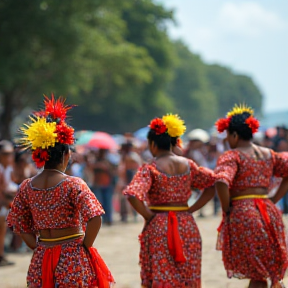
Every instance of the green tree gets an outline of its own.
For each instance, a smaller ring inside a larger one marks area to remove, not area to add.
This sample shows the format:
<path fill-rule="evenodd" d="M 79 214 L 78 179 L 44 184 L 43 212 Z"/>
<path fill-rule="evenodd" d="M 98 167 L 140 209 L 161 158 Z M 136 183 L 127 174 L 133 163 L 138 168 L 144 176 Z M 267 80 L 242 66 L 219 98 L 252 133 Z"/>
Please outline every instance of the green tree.
<path fill-rule="evenodd" d="M 106 86 L 101 82 L 112 81 L 120 85 L 131 83 L 136 83 L 140 85 L 151 80 L 151 69 L 153 62 L 144 49 L 126 41 L 123 34 L 126 30 L 125 23 L 121 18 L 113 0 L 88 0 L 84 1 L 70 0 L 55 1 L 51 0 L 40 1 L 36 0 L 2 0 L 0 4 L 1 23 L 0 30 L 0 61 L 1 65 L 0 76 L 0 83 L 2 111 L 0 117 L 1 125 L 0 130 L 2 138 L 10 138 L 10 132 L 9 128 L 12 120 L 25 106 L 41 102 L 43 93 L 48 94 L 53 91 L 57 94 L 72 95 L 75 101 L 81 103 L 82 98 L 76 96 L 79 91 L 89 92 L 95 83 L 104 90 Z"/>
<path fill-rule="evenodd" d="M 218 112 L 218 103 L 215 95 L 209 86 L 206 75 L 206 66 L 199 56 L 190 52 L 186 45 L 180 41 L 174 42 L 174 47 L 177 53 L 178 60 L 174 68 L 175 77 L 168 87 L 168 92 L 171 96 L 176 104 L 177 110 L 186 122 L 188 130 L 189 129 L 200 127 L 201 128 L 209 128 L 216 117 Z"/>
<path fill-rule="evenodd" d="M 129 131 L 133 131 L 147 124 L 150 119 L 156 116 L 170 111 L 175 110 L 173 101 L 166 92 L 166 87 L 173 75 L 173 63 L 175 56 L 173 45 L 167 35 L 166 28 L 166 23 L 173 20 L 172 11 L 166 11 L 161 4 L 156 4 L 150 0 L 132 1 L 126 0 L 117 3 L 119 13 L 126 27 L 125 33 L 125 40 L 139 48 L 149 57 L 150 62 L 146 66 L 149 71 L 150 78 L 145 82 L 134 82 L 127 78 L 127 81 L 118 82 L 109 77 L 109 71 L 106 73 L 102 82 L 97 81 L 94 85 L 93 91 L 88 93 L 83 94 L 83 99 L 86 99 L 89 104 L 79 108 L 77 112 L 75 111 L 74 123 L 77 125 L 84 115 L 88 115 L 90 120 L 77 127 L 82 129 L 86 127 L 95 130 L 105 130 L 114 133 Z M 121 75 L 123 69 L 129 69 L 126 65 L 126 59 L 123 59 L 123 64 L 118 71 Z M 135 69 L 130 70 L 133 76 L 138 70 L 138 63 L 135 62 Z M 98 99 L 94 103 L 93 99 Z"/>
<path fill-rule="evenodd" d="M 233 72 L 229 69 L 225 67 L 218 65 L 207 65 L 207 75 L 211 90 L 217 95 L 217 101 L 219 104 L 219 114 L 218 116 L 222 117 L 228 111 L 236 104 L 245 103 L 250 106 L 252 106 L 257 114 L 261 114 L 262 105 L 262 101 L 263 97 L 259 89 L 250 77 L 243 75 L 238 75 Z"/>

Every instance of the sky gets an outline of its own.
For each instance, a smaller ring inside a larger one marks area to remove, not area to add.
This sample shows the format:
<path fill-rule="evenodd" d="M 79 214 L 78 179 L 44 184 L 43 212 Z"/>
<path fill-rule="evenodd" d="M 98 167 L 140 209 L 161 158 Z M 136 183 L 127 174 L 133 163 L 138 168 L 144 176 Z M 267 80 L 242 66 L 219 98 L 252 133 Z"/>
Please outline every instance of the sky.
<path fill-rule="evenodd" d="M 288 0 L 253 0 L 249 1 L 237 0 L 157 0 L 167 8 L 172 8 L 175 12 L 176 25 L 169 25 L 168 32 L 173 39 L 182 39 L 188 46 L 192 52 L 199 54 L 206 63 L 217 63 L 228 67 L 238 74 L 245 74 L 251 77 L 260 89 L 264 97 L 263 112 L 271 112 L 288 110 L 288 95 L 287 91 L 288 79 Z"/>

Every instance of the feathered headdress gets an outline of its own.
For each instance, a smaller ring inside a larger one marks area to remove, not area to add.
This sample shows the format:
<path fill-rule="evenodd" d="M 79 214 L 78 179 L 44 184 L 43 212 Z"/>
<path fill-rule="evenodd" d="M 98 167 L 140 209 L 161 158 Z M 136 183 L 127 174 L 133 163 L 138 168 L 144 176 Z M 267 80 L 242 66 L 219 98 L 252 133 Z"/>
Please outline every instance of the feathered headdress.
<path fill-rule="evenodd" d="M 28 118 L 30 119 L 29 123 L 23 125 L 20 129 L 22 136 L 19 141 L 19 144 L 24 148 L 32 150 L 32 158 L 35 162 L 38 168 L 44 166 L 45 162 L 49 160 L 49 148 L 54 147 L 56 143 L 71 145 L 75 143 L 74 129 L 65 122 L 67 115 L 67 111 L 74 107 L 71 105 L 66 105 L 64 98 L 60 97 L 56 100 L 53 93 L 50 100 L 47 96 L 44 96 L 44 109 L 34 113 Z"/>
<path fill-rule="evenodd" d="M 235 105 L 232 110 L 227 113 L 226 118 L 220 118 L 215 124 L 216 127 L 219 133 L 221 133 L 228 129 L 232 118 L 238 115 L 241 115 L 245 113 L 249 116 L 248 117 L 243 124 L 246 124 L 251 129 L 252 133 L 253 134 L 257 132 L 260 125 L 259 121 L 254 117 L 254 112 L 252 108 L 247 106 L 244 104 L 240 104 L 239 106 Z"/>

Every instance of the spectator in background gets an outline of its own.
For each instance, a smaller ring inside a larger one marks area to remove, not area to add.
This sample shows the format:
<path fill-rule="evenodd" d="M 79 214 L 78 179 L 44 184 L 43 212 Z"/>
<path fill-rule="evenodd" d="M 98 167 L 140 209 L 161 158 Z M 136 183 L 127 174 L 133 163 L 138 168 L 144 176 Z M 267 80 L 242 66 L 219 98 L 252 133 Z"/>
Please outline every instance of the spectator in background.
<path fill-rule="evenodd" d="M 30 178 L 36 175 L 37 174 L 37 170 L 35 166 L 31 161 L 31 157 L 29 153 L 25 150 L 16 150 L 15 153 L 15 158 L 13 170 L 12 177 L 13 182 L 17 184 L 18 187 L 25 179 Z M 20 251 L 23 242 L 21 237 L 18 235 L 13 233 L 12 240 L 10 246 L 10 247 L 14 252 L 16 251 Z M 25 247 L 23 247 L 24 249 L 22 250 L 26 251 Z"/>
<path fill-rule="evenodd" d="M 284 144 L 280 142 L 287 141 L 287 130 L 285 126 L 277 126 L 276 129 L 277 129 L 277 133 L 275 137 L 273 139 L 273 149 L 278 152 L 280 146 L 280 149 L 284 149 L 281 146 Z"/>
<path fill-rule="evenodd" d="M 273 145 L 274 145 L 273 141 L 267 134 L 266 132 L 263 140 L 262 145 L 264 147 L 266 147 L 272 149 L 273 149 Z"/>
<path fill-rule="evenodd" d="M 185 153 L 184 154 L 185 157 L 191 159 L 199 166 L 207 167 L 207 164 L 203 149 L 204 148 L 204 144 L 209 142 L 210 137 L 208 133 L 205 131 L 201 129 L 193 129 L 188 135 L 189 142 Z"/>
<path fill-rule="evenodd" d="M 78 177 L 83 179 L 83 172 L 85 164 L 84 163 L 84 156 L 78 153 L 73 151 L 72 155 L 71 156 L 69 168 L 70 171 L 72 176 Z"/>
<path fill-rule="evenodd" d="M 92 189 L 94 181 L 94 175 L 93 166 L 96 160 L 96 156 L 94 152 L 90 151 L 88 151 L 87 154 L 84 155 L 83 162 L 84 160 L 83 167 L 83 179 L 87 184 L 92 191 Z"/>
<path fill-rule="evenodd" d="M 37 174 L 37 170 L 35 166 L 31 161 L 31 157 L 29 153 L 26 151 L 24 151 L 19 150 L 15 152 L 15 160 L 12 177 L 13 181 L 18 185 L 20 185 L 25 179 L 30 178 L 36 175 Z"/>
<path fill-rule="evenodd" d="M 276 127 L 277 129 L 277 134 L 273 139 L 273 146 L 275 151 L 278 152 L 283 152 L 288 151 L 287 131 L 287 130 L 284 125 L 280 127 Z M 288 214 L 288 195 L 287 192 L 279 202 L 278 204 L 280 207 L 283 213 L 284 214 Z"/>
<path fill-rule="evenodd" d="M 129 208 L 126 197 L 122 195 L 122 191 L 132 180 L 139 167 L 141 166 L 142 162 L 141 158 L 137 152 L 133 151 L 133 145 L 131 141 L 127 141 L 127 143 L 122 144 L 121 151 L 120 150 L 121 156 L 121 160 L 118 167 L 118 180 L 116 185 L 117 189 L 116 189 L 120 194 L 120 214 L 122 222 L 127 222 Z M 137 213 L 132 209 L 135 220 L 136 222 Z"/>
<path fill-rule="evenodd" d="M 208 164 L 206 160 L 205 149 L 205 143 L 209 142 L 210 138 L 209 134 L 204 130 L 200 129 L 195 129 L 188 133 L 188 137 L 189 141 L 188 146 L 183 156 L 194 161 L 198 166 L 207 167 L 208 167 Z M 203 210 L 204 209 L 200 209 L 199 212 L 199 217 L 204 217 Z M 200 194 L 200 190 L 195 189 L 196 194 Z"/>
<path fill-rule="evenodd" d="M 96 160 L 94 164 L 92 164 L 93 170 L 93 185 L 92 190 L 95 195 L 104 208 L 105 212 L 103 216 L 103 223 L 108 225 L 112 225 L 112 210 L 113 186 L 113 182 L 114 178 L 113 167 L 107 158 L 107 154 L 108 150 L 104 149 L 99 149 L 96 155 Z"/>
<path fill-rule="evenodd" d="M 208 143 L 207 148 L 207 157 L 206 155 L 207 166 L 209 169 L 214 170 L 216 166 L 218 158 L 220 155 L 219 151 L 217 149 L 217 144 L 212 142 L 210 142 Z M 221 206 L 220 203 L 217 193 L 216 192 L 213 199 L 214 203 L 214 215 L 216 216 Z"/>
<path fill-rule="evenodd" d="M 4 243 L 6 232 L 7 226 L 5 220 L 8 213 L 9 206 L 17 192 L 17 185 L 11 180 L 13 170 L 14 152 L 14 148 L 12 142 L 3 139 L 0 143 L 0 267 L 15 264 L 8 261 L 4 256 Z"/>

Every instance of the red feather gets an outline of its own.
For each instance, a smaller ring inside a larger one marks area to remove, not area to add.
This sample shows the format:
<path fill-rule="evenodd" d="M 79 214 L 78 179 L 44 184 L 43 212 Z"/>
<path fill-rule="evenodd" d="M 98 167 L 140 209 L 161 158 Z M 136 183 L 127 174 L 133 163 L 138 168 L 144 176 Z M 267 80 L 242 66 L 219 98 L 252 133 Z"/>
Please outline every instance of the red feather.
<path fill-rule="evenodd" d="M 44 150 L 40 148 L 38 148 L 32 152 L 32 158 L 35 163 L 38 169 L 44 166 L 46 161 L 50 160 L 49 159 L 49 154 L 47 150 Z"/>
<path fill-rule="evenodd" d="M 216 127 L 219 133 L 221 133 L 228 129 L 230 122 L 231 118 L 230 117 L 228 118 L 222 118 L 218 120 L 215 124 Z"/>
<path fill-rule="evenodd" d="M 57 137 L 58 141 L 62 144 L 73 145 L 75 141 L 74 134 L 74 129 L 70 126 L 68 125 L 64 122 L 59 122 L 61 123 L 57 125 L 56 129 Z"/>
<path fill-rule="evenodd" d="M 57 100 L 54 98 L 54 94 L 52 94 L 50 99 L 45 95 L 44 94 L 45 99 L 44 100 L 45 108 L 45 112 L 46 116 L 50 115 L 52 119 L 58 119 L 65 120 L 67 115 L 67 111 L 71 109 L 74 106 L 72 105 L 65 105 L 65 101 L 66 101 L 63 97 L 59 97 Z"/>
<path fill-rule="evenodd" d="M 260 127 L 260 124 L 258 120 L 252 116 L 248 117 L 250 118 L 247 118 L 245 122 L 249 127 L 252 131 L 252 135 L 253 134 L 257 132 L 259 127 Z"/>
<path fill-rule="evenodd" d="M 218 120 L 215 124 L 216 127 L 219 133 L 221 133 L 228 129 L 230 122 L 231 118 L 230 117 L 228 118 L 222 118 Z"/>

